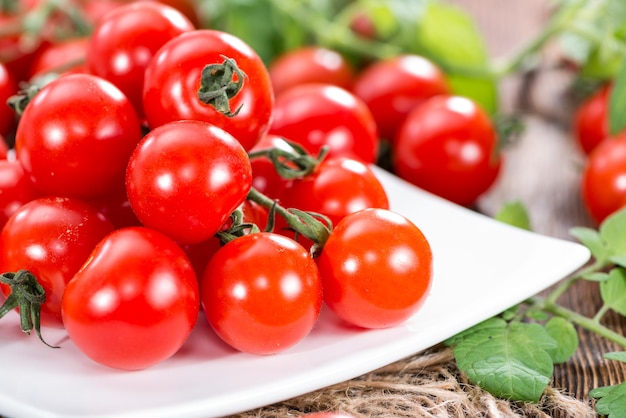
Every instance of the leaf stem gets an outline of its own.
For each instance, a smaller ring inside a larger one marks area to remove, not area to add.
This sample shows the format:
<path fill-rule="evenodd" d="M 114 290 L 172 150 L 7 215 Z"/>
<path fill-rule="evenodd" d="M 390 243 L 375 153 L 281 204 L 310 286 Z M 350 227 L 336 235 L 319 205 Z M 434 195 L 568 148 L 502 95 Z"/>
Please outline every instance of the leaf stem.
<path fill-rule="evenodd" d="M 589 318 L 574 311 L 552 302 L 550 300 L 535 296 L 529 299 L 528 303 L 536 306 L 545 311 L 561 317 L 583 328 L 599 335 L 626 348 L 626 338 L 603 325 L 593 318 Z"/>
<path fill-rule="evenodd" d="M 567 278 L 554 290 L 546 297 L 546 302 L 550 304 L 556 304 L 556 302 L 573 284 L 579 280 L 583 279 L 587 275 L 599 271 L 605 267 L 605 263 L 597 261 L 580 270 L 576 273 Z"/>

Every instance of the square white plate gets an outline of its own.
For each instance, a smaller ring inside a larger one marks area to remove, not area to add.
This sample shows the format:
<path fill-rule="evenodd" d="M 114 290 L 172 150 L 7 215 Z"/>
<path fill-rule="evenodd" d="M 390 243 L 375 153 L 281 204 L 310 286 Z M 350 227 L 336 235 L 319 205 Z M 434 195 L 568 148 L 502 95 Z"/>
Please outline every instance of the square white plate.
<path fill-rule="evenodd" d="M 11 418 L 64 417 L 168 417 L 219 417 L 274 403 L 358 376 L 423 350 L 542 291 L 584 264 L 590 257 L 589 251 L 580 244 L 548 237 L 514 228 L 426 193 L 379 169 L 375 168 L 388 193 L 392 209 L 408 217 L 420 227 L 430 242 L 434 253 L 434 281 L 428 300 L 419 312 L 401 326 L 380 330 L 358 330 L 344 325 L 329 312 L 324 310 L 318 324 L 311 334 L 295 347 L 274 356 L 255 356 L 237 352 L 220 342 L 202 316 L 189 340 L 174 357 L 152 368 L 136 372 L 123 372 L 100 366 L 81 354 L 61 330 L 43 329 L 45 340 L 62 346 L 57 351 L 44 346 L 35 335 L 25 336 L 19 330 L 17 314 L 10 314 L 0 322 L 0 414 Z"/>

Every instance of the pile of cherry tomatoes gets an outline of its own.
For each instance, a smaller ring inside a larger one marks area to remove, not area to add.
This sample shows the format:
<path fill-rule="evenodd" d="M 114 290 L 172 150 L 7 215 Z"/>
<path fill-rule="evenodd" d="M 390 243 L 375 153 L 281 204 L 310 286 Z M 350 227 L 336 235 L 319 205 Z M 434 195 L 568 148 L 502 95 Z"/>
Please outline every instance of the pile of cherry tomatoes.
<path fill-rule="evenodd" d="M 409 54 L 372 62 L 357 70 L 336 51 L 314 46 L 289 51 L 267 66 L 250 46 L 233 34 L 198 26 L 193 19 L 161 1 L 124 1 L 93 20 L 93 31 L 61 42 L 44 42 L 20 56 L 20 42 L 3 38 L 13 53 L 0 64 L 0 99 L 8 103 L 0 112 L 0 134 L 5 137 L 4 159 L 0 163 L 0 271 L 0 288 L 4 304 L 0 316 L 18 307 L 24 331 L 35 330 L 44 341 L 46 326 L 64 327 L 73 343 L 92 360 L 117 369 L 144 369 L 173 356 L 187 340 L 199 316 L 204 316 L 219 337 L 237 350 L 263 355 L 279 353 L 298 343 L 312 331 L 324 306 L 350 324 L 363 328 L 392 327 L 410 318 L 426 301 L 433 277 L 433 251 L 419 227 L 390 208 L 386 192 L 370 167 L 387 155 L 390 169 L 403 179 L 458 204 L 468 206 L 491 187 L 500 172 L 503 159 L 491 117 L 473 100 L 453 94 L 443 71 L 426 58 Z"/>

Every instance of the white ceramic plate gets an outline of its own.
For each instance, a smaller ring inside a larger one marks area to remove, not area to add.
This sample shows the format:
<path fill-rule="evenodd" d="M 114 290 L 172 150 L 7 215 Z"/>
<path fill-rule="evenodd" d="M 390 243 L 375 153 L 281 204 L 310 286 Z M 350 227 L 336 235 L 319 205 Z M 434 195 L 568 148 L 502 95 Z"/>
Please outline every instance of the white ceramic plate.
<path fill-rule="evenodd" d="M 64 417 L 168 417 L 218 417 L 267 405 L 350 379 L 423 350 L 542 291 L 585 263 L 591 254 L 582 245 L 535 234 L 511 227 L 428 194 L 381 170 L 375 169 L 389 194 L 392 209 L 409 217 L 422 229 L 433 247 L 435 276 L 430 296 L 421 310 L 402 326 L 381 330 L 358 330 L 345 326 L 326 310 L 313 332 L 298 345 L 278 355 L 265 357 L 236 352 L 219 341 L 202 317 L 188 341 L 176 356 L 150 369 L 136 372 L 123 372 L 100 366 L 82 355 L 66 337 L 62 330 L 43 329 L 46 340 L 62 347 L 56 350 L 44 346 L 35 335 L 27 336 L 19 332 L 17 314 L 12 313 L 0 322 L 0 414 L 11 418 Z"/>

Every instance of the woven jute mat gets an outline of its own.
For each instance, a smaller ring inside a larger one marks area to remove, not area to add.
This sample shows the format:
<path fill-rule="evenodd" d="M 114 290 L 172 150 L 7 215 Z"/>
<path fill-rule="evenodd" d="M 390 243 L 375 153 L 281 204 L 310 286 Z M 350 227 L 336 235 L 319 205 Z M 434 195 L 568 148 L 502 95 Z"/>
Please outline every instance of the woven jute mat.
<path fill-rule="evenodd" d="M 518 403 L 499 399 L 471 384 L 465 375 L 458 370 L 451 349 L 440 345 L 351 380 L 337 384 L 273 405 L 231 416 L 231 418 L 274 418 L 297 417 L 306 413 L 321 411 L 343 412 L 358 417 L 385 417 L 410 418 L 433 417 L 441 418 L 456 417 L 578 417 L 583 418 L 597 416 L 590 404 L 573 398 L 553 387 L 548 388 L 538 404 Z"/>

